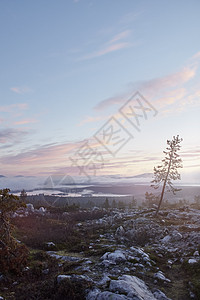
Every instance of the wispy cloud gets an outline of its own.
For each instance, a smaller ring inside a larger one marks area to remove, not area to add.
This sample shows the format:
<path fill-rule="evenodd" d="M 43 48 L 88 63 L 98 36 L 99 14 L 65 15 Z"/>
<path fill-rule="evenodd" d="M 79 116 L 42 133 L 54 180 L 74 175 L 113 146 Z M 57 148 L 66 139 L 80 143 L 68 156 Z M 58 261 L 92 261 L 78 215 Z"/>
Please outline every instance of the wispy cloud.
<path fill-rule="evenodd" d="M 11 112 L 16 111 L 16 109 L 21 110 L 26 110 L 28 107 L 27 103 L 17 103 L 19 104 L 15 104 L 0 106 L 0 112 L 6 112 L 10 113 Z"/>
<path fill-rule="evenodd" d="M 30 175 L 35 174 L 54 174 L 55 172 L 59 172 L 63 173 L 68 172 L 69 175 L 79 175 L 80 169 L 75 165 L 73 165 L 69 157 L 73 157 L 73 153 L 80 149 L 80 147 L 84 145 L 84 141 L 80 141 L 76 142 L 69 142 L 61 144 L 52 144 L 42 145 L 32 149 L 19 153 L 15 155 L 5 155 L 0 158 L 0 168 L 5 168 L 5 164 L 8 171 L 15 172 L 12 170 L 17 170 L 18 173 L 20 164 L 20 172 L 30 173 Z M 139 163 L 145 164 L 150 163 L 154 160 L 154 157 L 142 157 L 139 153 L 135 153 L 134 159 L 132 155 L 116 158 L 111 161 L 106 161 L 105 159 L 105 164 L 102 170 L 98 169 L 98 174 L 115 173 L 121 173 L 121 168 L 125 171 L 131 167 L 133 167 Z M 90 146 L 93 147 L 97 147 L 100 145 L 94 141 Z M 93 170 L 91 170 L 91 174 L 93 174 Z"/>
<path fill-rule="evenodd" d="M 27 124 L 36 123 L 38 122 L 38 120 L 31 118 L 33 119 L 26 119 L 19 121 L 14 122 L 14 125 L 23 125 Z"/>
<path fill-rule="evenodd" d="M 112 105 L 118 104 L 122 104 L 124 100 L 124 96 L 126 95 L 122 94 L 117 96 L 116 96 L 105 99 L 98 103 L 94 108 L 95 110 L 100 111 L 106 109 Z"/>
<path fill-rule="evenodd" d="M 124 31 L 114 36 L 109 42 L 111 44 L 112 44 L 128 37 L 129 35 L 130 37 L 131 31 L 129 30 L 125 30 L 127 31 Z"/>
<path fill-rule="evenodd" d="M 5 129 L 1 129 L 0 132 L 0 144 L 12 143 L 13 144 L 17 142 L 22 139 L 22 138 L 28 134 L 26 131 L 19 130 L 12 128 L 7 128 Z"/>
<path fill-rule="evenodd" d="M 96 122 L 101 120 L 105 120 L 109 117 L 105 116 L 97 116 L 95 117 L 91 116 L 87 116 L 87 117 L 78 123 L 77 126 L 82 126 L 88 123 Z"/>
<path fill-rule="evenodd" d="M 27 150 L 15 155 L 5 155 L 0 158 L 0 164 L 10 166 L 13 170 L 20 165 L 20 168 L 24 169 L 34 168 L 34 171 L 40 172 L 47 167 L 49 170 L 62 166 L 68 166 L 69 164 L 68 158 L 73 150 L 77 148 L 80 142 L 70 142 L 62 144 L 43 145 L 39 146 L 34 149 Z M 2 132 L 2 139 L 7 137 L 7 132 Z M 13 133 L 15 138 L 16 132 L 11 132 L 10 134 L 12 137 Z M 0 139 L 1 141 L 1 134 Z"/>
<path fill-rule="evenodd" d="M 183 84 L 187 82 L 195 76 L 196 72 L 195 68 L 186 67 L 181 70 L 177 72 L 170 74 L 160 78 L 156 78 L 145 82 L 141 82 L 139 85 L 140 90 L 141 89 L 148 90 L 148 92 L 152 91 L 156 91 L 156 93 L 161 90 L 175 87 Z"/>
<path fill-rule="evenodd" d="M 187 67 L 178 72 L 170 74 L 160 78 L 156 78 L 148 81 L 138 83 L 134 83 L 130 84 L 132 92 L 129 91 L 117 96 L 105 99 L 98 103 L 94 108 L 94 109 L 98 111 L 102 111 L 113 105 L 118 104 L 122 104 L 130 97 L 131 93 L 133 93 L 137 90 L 142 91 L 140 92 L 149 98 L 154 99 L 152 98 L 156 97 L 155 104 L 163 106 L 171 104 L 181 99 L 186 95 L 187 91 L 184 87 L 184 84 L 191 80 L 196 75 L 196 69 Z"/>
<path fill-rule="evenodd" d="M 131 31 L 129 30 L 128 30 L 121 32 L 114 36 L 106 43 L 102 46 L 101 45 L 100 49 L 93 52 L 83 57 L 82 60 L 86 60 L 102 56 L 109 53 L 114 52 L 128 47 L 132 44 L 131 43 L 126 41 L 122 42 L 122 40 L 123 40 L 130 36 Z"/>
<path fill-rule="evenodd" d="M 12 87 L 9 89 L 15 93 L 20 94 L 24 94 L 32 91 L 31 90 L 31 89 L 27 87 Z"/>

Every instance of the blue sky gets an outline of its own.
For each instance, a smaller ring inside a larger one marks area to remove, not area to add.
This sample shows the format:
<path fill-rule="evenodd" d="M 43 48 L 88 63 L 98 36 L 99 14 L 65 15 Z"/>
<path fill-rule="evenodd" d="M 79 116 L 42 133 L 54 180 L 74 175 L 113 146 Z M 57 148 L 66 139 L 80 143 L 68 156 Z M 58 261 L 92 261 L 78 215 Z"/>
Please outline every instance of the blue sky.
<path fill-rule="evenodd" d="M 195 181 L 200 173 L 199 119 L 200 105 L 200 78 L 199 74 L 200 52 L 199 33 L 200 21 L 199 17 L 200 1 L 158 1 L 108 0 L 26 1 L 0 1 L 0 36 L 1 40 L 0 71 L 0 145 L 1 149 L 0 160 L 1 173 L 8 176 L 21 174 L 26 175 L 48 175 L 57 173 L 72 174 L 79 174 L 79 169 L 72 167 L 70 159 L 87 141 L 92 149 L 99 149 L 105 158 L 104 167 L 98 170 L 98 175 L 118 174 L 122 176 L 135 175 L 139 173 L 152 172 L 153 166 L 159 163 L 167 140 L 178 133 L 183 139 L 182 156 L 184 164 L 182 172 L 185 180 Z M 134 137 L 113 156 L 106 152 L 106 148 L 98 143 L 94 137 L 96 133 L 113 115 Z M 147 120 L 141 122 L 141 132 L 135 131 L 131 124 L 120 115 L 119 110 L 138 90 L 158 112 L 155 117 L 150 113 Z"/>

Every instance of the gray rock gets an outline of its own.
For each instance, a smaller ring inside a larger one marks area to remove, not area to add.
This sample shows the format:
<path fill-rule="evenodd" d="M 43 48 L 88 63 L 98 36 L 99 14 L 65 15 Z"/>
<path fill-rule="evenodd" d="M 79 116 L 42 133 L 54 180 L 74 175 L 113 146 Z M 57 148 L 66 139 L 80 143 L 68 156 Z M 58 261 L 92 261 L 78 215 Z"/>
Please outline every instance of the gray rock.
<path fill-rule="evenodd" d="M 189 265 L 190 264 L 193 264 L 198 262 L 197 259 L 192 258 L 188 260 Z"/>
<path fill-rule="evenodd" d="M 154 274 L 154 278 L 164 281 L 169 282 L 171 282 L 171 280 L 165 277 L 166 276 L 162 273 L 164 272 L 159 271 L 158 272 Z"/>
<path fill-rule="evenodd" d="M 115 250 L 115 251 L 111 253 L 112 252 L 107 252 L 103 255 L 101 259 L 106 260 L 112 261 L 117 263 L 126 261 L 126 258 L 124 254 L 121 250 Z"/>
<path fill-rule="evenodd" d="M 193 256 L 199 256 L 199 251 L 195 251 L 193 254 Z"/>
<path fill-rule="evenodd" d="M 161 243 L 165 243 L 163 244 L 168 243 L 169 243 L 171 239 L 171 237 L 172 236 L 169 235 L 165 236 L 162 240 L 161 238 Z"/>
<path fill-rule="evenodd" d="M 182 234 L 176 230 L 175 229 L 172 233 L 172 237 L 174 241 L 180 241 L 182 238 Z"/>
<path fill-rule="evenodd" d="M 60 259 L 64 261 L 79 261 L 81 260 L 77 257 L 69 256 L 62 255 L 64 256 L 58 254 L 54 251 L 47 251 L 46 253 L 52 257 L 57 258 L 55 259 Z"/>
<path fill-rule="evenodd" d="M 27 206 L 26 207 L 29 212 L 34 212 L 34 208 L 33 204 L 29 203 L 25 205 Z"/>
<path fill-rule="evenodd" d="M 47 210 L 43 207 L 40 207 L 38 211 L 39 213 L 44 214 L 46 211 Z"/>
<path fill-rule="evenodd" d="M 125 294 L 129 298 L 137 300 L 152 300 L 156 299 L 154 296 L 143 281 L 135 276 L 128 275 L 124 275 L 120 277 L 119 276 L 118 280 L 111 280 L 109 290 L 113 292 L 117 292 L 121 294 Z"/>
<path fill-rule="evenodd" d="M 153 292 L 154 296 L 157 300 L 171 300 L 171 299 L 167 297 L 164 293 L 157 289 L 158 290 L 156 290 Z"/>
<path fill-rule="evenodd" d="M 61 281 L 66 279 L 70 279 L 72 277 L 69 275 L 58 275 L 57 278 L 57 283 L 59 284 Z"/>
<path fill-rule="evenodd" d="M 138 248 L 132 246 L 131 248 L 130 246 L 131 251 L 136 255 L 142 256 L 144 259 L 144 257 L 148 259 L 149 260 L 150 260 L 149 255 L 143 251 L 143 249 L 138 247 Z"/>
<path fill-rule="evenodd" d="M 87 295 L 86 300 L 127 300 L 132 299 L 125 296 L 126 295 L 121 295 L 117 294 L 107 291 L 102 292 L 98 290 L 93 290 L 95 291 L 92 291 Z"/>
<path fill-rule="evenodd" d="M 107 285 L 110 281 L 111 280 L 110 277 L 109 277 L 106 275 L 104 275 L 102 279 L 96 284 L 100 287 Z"/>
<path fill-rule="evenodd" d="M 59 283 L 63 280 L 67 279 L 73 281 L 86 281 L 92 283 L 93 283 L 93 280 L 91 279 L 86 275 L 74 275 L 76 274 L 68 275 L 64 275 L 60 274 L 62 275 L 58 275 L 56 279 L 57 281 L 57 283 Z"/>

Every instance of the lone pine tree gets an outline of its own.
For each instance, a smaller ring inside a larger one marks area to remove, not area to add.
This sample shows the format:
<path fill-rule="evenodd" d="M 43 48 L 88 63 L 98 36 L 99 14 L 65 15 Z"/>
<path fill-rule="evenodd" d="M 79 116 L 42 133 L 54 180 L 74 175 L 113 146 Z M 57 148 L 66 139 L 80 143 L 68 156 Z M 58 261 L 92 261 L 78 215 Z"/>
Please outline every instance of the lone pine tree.
<path fill-rule="evenodd" d="M 156 216 L 157 216 L 162 202 L 166 186 L 168 187 L 168 191 L 172 191 L 174 195 L 175 193 L 181 189 L 178 189 L 173 187 L 172 180 L 176 180 L 179 179 L 180 181 L 180 174 L 178 173 L 178 169 L 183 167 L 182 166 L 182 160 L 177 152 L 180 150 L 180 143 L 181 143 L 183 139 L 178 137 L 180 136 L 178 135 L 175 137 L 174 135 L 172 140 L 167 140 L 167 145 L 166 151 L 162 151 L 165 155 L 165 157 L 162 161 L 162 165 L 160 165 L 156 167 L 154 167 L 154 178 L 151 185 L 154 189 L 158 189 L 161 184 L 162 184 L 162 189 L 161 193 L 160 198 L 156 212 Z"/>

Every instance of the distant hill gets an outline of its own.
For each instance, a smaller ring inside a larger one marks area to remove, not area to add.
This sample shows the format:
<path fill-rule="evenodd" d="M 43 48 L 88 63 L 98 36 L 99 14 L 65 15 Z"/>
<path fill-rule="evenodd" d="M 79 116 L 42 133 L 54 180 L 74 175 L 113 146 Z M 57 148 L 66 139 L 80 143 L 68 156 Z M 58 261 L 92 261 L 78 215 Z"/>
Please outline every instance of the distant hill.
<path fill-rule="evenodd" d="M 6 178 L 6 176 L 2 175 L 0 175 L 0 178 Z"/>
<path fill-rule="evenodd" d="M 147 178 L 152 177 L 153 174 L 151 173 L 142 173 L 144 174 L 141 174 L 137 175 L 131 177 L 133 178 Z"/>

